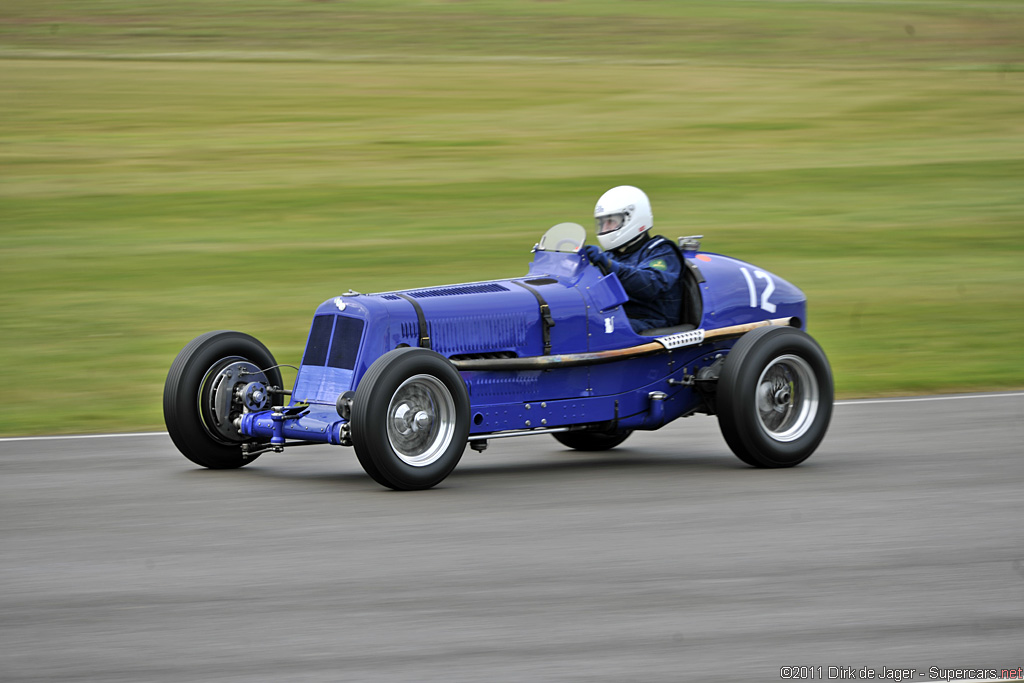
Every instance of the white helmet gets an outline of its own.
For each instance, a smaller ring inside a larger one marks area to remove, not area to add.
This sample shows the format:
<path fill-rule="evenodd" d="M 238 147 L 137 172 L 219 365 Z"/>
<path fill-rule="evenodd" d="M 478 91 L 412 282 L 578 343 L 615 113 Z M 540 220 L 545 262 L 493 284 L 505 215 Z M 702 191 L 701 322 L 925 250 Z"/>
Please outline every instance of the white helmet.
<path fill-rule="evenodd" d="M 649 199 L 644 192 L 634 186 L 619 186 L 606 191 L 598 201 L 594 212 L 598 240 L 603 250 L 607 251 L 620 247 L 653 228 L 653 216 Z"/>

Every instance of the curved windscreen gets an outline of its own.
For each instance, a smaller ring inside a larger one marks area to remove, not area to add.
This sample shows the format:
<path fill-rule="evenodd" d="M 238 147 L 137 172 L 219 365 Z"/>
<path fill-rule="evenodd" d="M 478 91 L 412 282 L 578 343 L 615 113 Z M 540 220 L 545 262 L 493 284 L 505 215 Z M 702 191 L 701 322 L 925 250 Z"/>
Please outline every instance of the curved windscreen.
<path fill-rule="evenodd" d="M 585 242 L 586 238 L 586 229 L 581 225 L 574 223 L 569 222 L 558 224 L 548 229 L 539 242 L 537 249 L 541 251 L 560 252 L 567 252 L 571 253 L 578 252 Z"/>

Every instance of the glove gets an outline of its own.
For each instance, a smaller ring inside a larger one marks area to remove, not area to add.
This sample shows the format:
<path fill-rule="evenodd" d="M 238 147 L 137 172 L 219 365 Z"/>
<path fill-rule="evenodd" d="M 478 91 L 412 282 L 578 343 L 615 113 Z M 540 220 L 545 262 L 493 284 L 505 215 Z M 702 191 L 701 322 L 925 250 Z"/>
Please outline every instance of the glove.
<path fill-rule="evenodd" d="M 611 272 L 612 269 L 610 260 L 607 254 L 599 249 L 596 245 L 585 245 L 581 250 L 586 256 L 590 262 L 599 267 L 603 267 L 606 272 Z"/>

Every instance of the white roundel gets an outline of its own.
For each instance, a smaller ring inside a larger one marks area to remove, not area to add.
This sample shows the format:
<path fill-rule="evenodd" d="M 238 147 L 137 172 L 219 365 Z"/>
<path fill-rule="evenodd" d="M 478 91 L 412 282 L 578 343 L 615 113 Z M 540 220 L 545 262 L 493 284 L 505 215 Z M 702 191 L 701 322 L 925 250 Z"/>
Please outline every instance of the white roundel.
<path fill-rule="evenodd" d="M 653 227 L 653 216 L 649 199 L 643 191 L 633 186 L 618 186 L 607 191 L 600 197 L 595 208 L 595 222 L 598 240 L 604 250 L 612 250 L 636 238 Z"/>

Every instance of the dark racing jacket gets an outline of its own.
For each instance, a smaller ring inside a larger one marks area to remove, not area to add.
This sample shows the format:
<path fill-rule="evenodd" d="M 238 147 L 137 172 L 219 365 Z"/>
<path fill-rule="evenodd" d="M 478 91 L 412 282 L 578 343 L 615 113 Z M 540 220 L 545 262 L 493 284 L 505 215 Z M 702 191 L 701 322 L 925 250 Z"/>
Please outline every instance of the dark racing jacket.
<path fill-rule="evenodd" d="M 635 332 L 653 328 L 669 327 L 680 324 L 682 316 L 682 295 L 680 279 L 683 265 L 680 252 L 674 244 L 662 236 L 653 236 L 634 248 L 627 244 L 622 250 L 607 251 L 612 270 L 618 277 L 630 299 L 623 307 Z"/>

